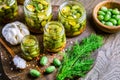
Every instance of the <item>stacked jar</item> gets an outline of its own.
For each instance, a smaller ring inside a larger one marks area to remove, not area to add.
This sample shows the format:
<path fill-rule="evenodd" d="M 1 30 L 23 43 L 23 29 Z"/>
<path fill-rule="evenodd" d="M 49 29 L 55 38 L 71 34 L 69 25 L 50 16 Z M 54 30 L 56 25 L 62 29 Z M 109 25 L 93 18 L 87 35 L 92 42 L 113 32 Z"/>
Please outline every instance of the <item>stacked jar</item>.
<path fill-rule="evenodd" d="M 43 29 L 46 24 L 46 23 L 50 21 L 52 17 L 52 8 L 49 0 L 25 0 L 24 5 L 25 19 L 26 23 L 28 27 L 31 32 L 39 33 L 43 33 Z"/>
<path fill-rule="evenodd" d="M 50 22 L 48 22 L 45 27 L 44 30 L 43 42 L 45 50 L 49 51 L 50 52 L 59 52 L 60 51 L 65 47 L 66 43 L 66 38 L 64 28 L 62 24 L 58 22 L 54 21 Z"/>
<path fill-rule="evenodd" d="M 60 6 L 58 16 L 58 20 L 63 24 L 65 28 L 66 36 L 71 37 L 76 36 L 80 34 L 85 30 L 86 24 L 86 12 L 84 8 L 80 2 L 74 1 L 67 1 L 65 2 Z"/>
<path fill-rule="evenodd" d="M 9 22 L 13 20 L 17 15 L 18 14 L 18 10 L 17 1 L 15 0 L 0 0 L 0 23 L 4 24 Z"/>

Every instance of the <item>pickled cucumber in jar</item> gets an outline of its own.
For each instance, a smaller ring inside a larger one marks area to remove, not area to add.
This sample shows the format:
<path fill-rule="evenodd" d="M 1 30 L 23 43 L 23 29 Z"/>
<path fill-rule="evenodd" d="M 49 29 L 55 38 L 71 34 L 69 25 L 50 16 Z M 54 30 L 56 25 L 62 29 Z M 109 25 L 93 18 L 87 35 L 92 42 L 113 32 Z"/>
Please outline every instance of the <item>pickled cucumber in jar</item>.
<path fill-rule="evenodd" d="M 35 36 L 31 35 L 28 35 L 24 37 L 21 44 L 21 48 L 23 52 L 23 54 L 22 54 L 25 59 L 27 60 L 31 60 L 36 57 L 39 56 L 40 48 L 39 49 L 39 44 Z"/>
<path fill-rule="evenodd" d="M 66 42 L 65 31 L 64 33 L 64 28 L 61 23 L 54 21 L 47 23 L 45 27 L 44 32 L 43 42 L 45 50 L 46 50 L 50 52 L 58 52 L 62 50 L 65 46 Z"/>
<path fill-rule="evenodd" d="M 13 21 L 14 19 L 18 14 L 18 10 L 17 1 L 15 0 L 0 0 L 0 24 L 3 24 Z"/>
<path fill-rule="evenodd" d="M 31 32 L 38 33 L 43 33 L 43 29 L 46 24 L 46 23 L 50 21 L 52 17 L 52 8 L 49 0 L 25 0 L 24 6 L 25 18 L 26 23 L 28 26 Z"/>
<path fill-rule="evenodd" d="M 84 31 L 86 24 L 86 13 L 84 8 L 81 4 L 80 2 L 74 1 L 67 1 L 65 2 L 60 6 L 59 11 L 58 20 L 64 25 L 66 34 L 69 38 L 70 37 L 75 36 L 80 34 Z"/>

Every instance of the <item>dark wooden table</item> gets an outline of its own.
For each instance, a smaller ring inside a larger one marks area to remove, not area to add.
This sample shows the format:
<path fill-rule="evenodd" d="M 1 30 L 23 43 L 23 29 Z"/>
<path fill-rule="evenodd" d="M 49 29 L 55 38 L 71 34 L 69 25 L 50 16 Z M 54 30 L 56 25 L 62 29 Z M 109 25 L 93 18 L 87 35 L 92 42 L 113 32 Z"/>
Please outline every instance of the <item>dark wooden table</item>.
<path fill-rule="evenodd" d="M 104 0 L 79 0 L 82 2 L 86 9 L 87 13 L 87 27 L 85 31 L 79 36 L 72 38 L 70 38 L 66 41 L 68 42 L 67 45 L 70 45 L 72 41 L 76 39 L 80 40 L 85 37 L 92 33 L 97 33 L 95 34 L 102 35 L 104 38 L 104 45 L 100 49 L 96 51 L 97 57 L 95 64 L 95 65 L 91 71 L 87 74 L 85 78 L 81 78 L 81 80 L 120 80 L 120 32 L 112 34 L 108 34 L 101 31 L 97 29 L 94 23 L 93 22 L 92 16 L 91 14 L 93 9 L 95 5 Z M 2 70 L 5 69 L 6 66 L 2 66 L 1 61 L 0 62 L 0 80 L 10 80 L 6 77 L 10 75 L 5 76 L 7 75 L 5 75 L 6 74 L 6 70 Z M 65 1 L 63 0 L 52 0 L 52 5 L 59 5 L 63 2 Z M 0 43 L 0 51 L 1 53 L 1 48 L 2 46 Z M 16 79 L 17 80 L 21 80 L 20 78 Z M 48 79 L 45 80 L 53 80 L 48 78 Z M 12 78 L 11 78 L 11 80 L 16 80 Z M 115 0 L 118 1 L 120 2 L 120 0 Z M 5 73 L 4 75 L 4 71 L 5 71 Z M 21 79 L 24 80 L 26 79 Z M 1 36 L 1 32 L 0 34 Z"/>

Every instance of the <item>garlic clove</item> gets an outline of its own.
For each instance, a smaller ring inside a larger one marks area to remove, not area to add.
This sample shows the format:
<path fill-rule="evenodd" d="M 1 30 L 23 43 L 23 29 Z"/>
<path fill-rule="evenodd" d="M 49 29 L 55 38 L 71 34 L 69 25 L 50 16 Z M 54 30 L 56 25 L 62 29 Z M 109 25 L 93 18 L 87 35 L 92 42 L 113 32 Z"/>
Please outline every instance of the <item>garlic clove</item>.
<path fill-rule="evenodd" d="M 16 55 L 13 59 L 13 62 L 16 67 L 21 69 L 25 69 L 27 65 L 26 66 L 26 61 L 22 58 Z"/>

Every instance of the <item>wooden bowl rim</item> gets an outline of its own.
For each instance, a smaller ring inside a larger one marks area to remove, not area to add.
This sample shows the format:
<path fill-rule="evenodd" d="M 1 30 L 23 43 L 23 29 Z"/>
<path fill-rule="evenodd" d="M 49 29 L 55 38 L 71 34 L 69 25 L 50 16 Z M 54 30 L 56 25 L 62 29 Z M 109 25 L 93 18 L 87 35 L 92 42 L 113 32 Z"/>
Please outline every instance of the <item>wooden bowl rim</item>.
<path fill-rule="evenodd" d="M 98 19 L 96 15 L 97 15 L 96 11 L 97 13 L 99 9 L 98 7 L 104 5 L 102 4 L 113 3 L 120 5 L 120 2 L 116 1 L 103 1 L 99 3 L 94 7 L 92 14 L 93 18 L 95 21 L 97 23 L 101 26 L 108 29 L 119 29 L 120 27 L 120 26 L 108 26 L 101 23 Z"/>

